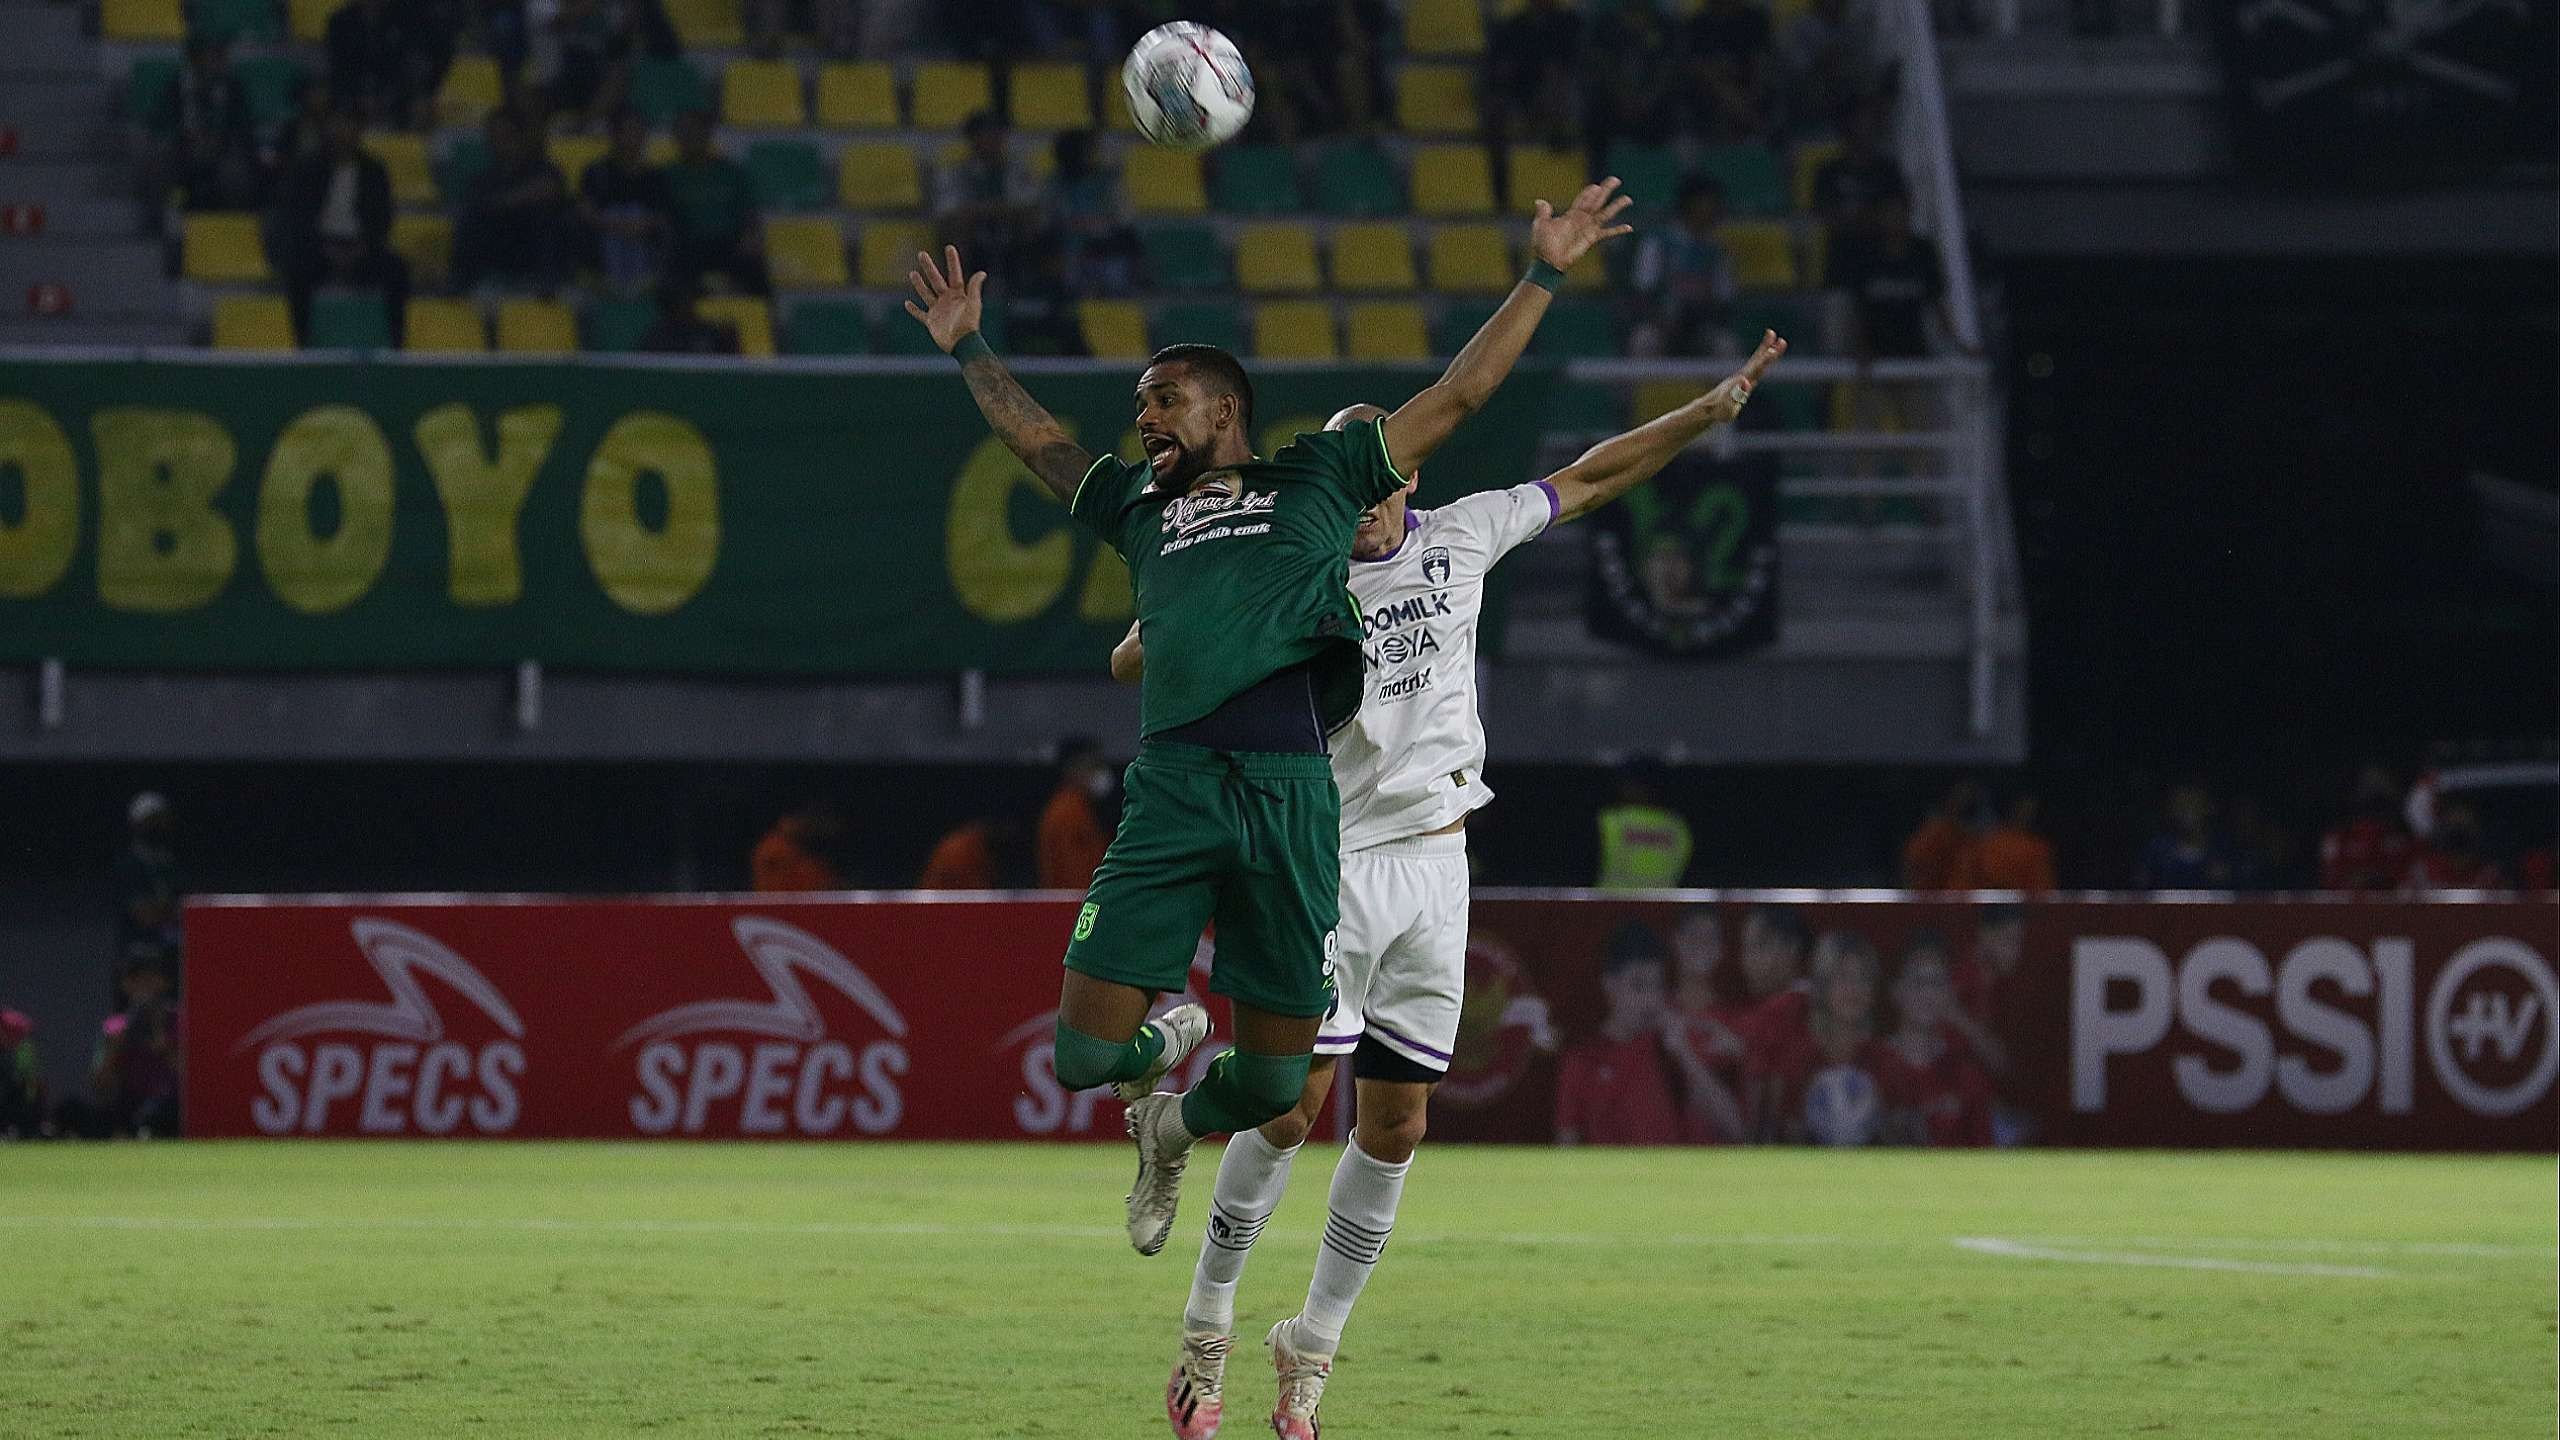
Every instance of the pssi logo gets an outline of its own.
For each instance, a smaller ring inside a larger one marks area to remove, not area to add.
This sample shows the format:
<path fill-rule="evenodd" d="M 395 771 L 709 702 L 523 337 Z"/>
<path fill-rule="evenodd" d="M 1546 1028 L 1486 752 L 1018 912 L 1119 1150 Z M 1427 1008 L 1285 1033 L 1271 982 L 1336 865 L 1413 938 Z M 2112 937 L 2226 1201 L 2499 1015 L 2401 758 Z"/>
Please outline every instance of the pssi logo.
<path fill-rule="evenodd" d="M 767 1000 L 714 1000 L 673 1007 L 630 1028 L 616 1043 L 615 1050 L 638 1047 L 628 1114 L 635 1129 L 649 1135 L 722 1133 L 815 1136 L 888 1133 L 904 1116 L 899 1081 L 910 1069 L 906 1021 L 862 971 L 828 944 L 798 927 L 760 916 L 740 916 L 732 921 L 733 936 L 772 995 Z M 859 1049 L 832 1036 L 804 977 L 849 998 L 887 1034 Z M 695 1037 L 764 1037 L 750 1047 L 738 1039 Z"/>
<path fill-rule="evenodd" d="M 279 1014 L 242 1037 L 236 1050 L 258 1050 L 257 1069 L 263 1094 L 250 1103 L 251 1119 L 260 1131 L 273 1135 L 322 1132 L 339 1103 L 353 1101 L 356 1128 L 367 1135 L 450 1135 L 467 1123 L 473 1133 L 495 1135 L 511 1132 L 522 1112 L 518 1084 L 526 1072 L 523 1023 L 502 994 L 475 967 L 437 940 L 407 925 L 373 917 L 350 922 L 354 941 L 392 996 L 390 1003 L 344 999 L 310 1004 Z M 421 975 L 434 977 L 471 1003 L 499 1036 L 473 1044 L 450 1036 L 443 1016 L 420 983 Z M 331 1039 L 305 1046 L 306 1037 L 370 1036 L 370 1044 Z"/>

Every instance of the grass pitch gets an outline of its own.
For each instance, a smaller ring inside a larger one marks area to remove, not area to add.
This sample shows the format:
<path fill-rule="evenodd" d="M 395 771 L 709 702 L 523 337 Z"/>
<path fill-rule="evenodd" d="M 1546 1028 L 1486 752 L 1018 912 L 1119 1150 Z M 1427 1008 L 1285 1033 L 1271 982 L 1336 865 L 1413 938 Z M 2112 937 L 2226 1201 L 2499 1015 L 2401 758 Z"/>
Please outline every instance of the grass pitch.
<path fill-rule="evenodd" d="M 1147 1261 L 1118 1234 L 1127 1158 L 1117 1146 L 164 1143 L 0 1148 L 0 1434 L 37 1436 L 494 1435 L 1154 1436 L 1215 1148 L 1197 1161 L 1174 1245 Z M 2550 1160 L 2260 1154 L 1587 1152 L 1425 1148 L 1388 1255 L 1351 1325 L 1324 1410 L 1328 1437 L 2547 1436 L 2554 1432 L 2554 1167 Z M 1311 1145 L 1244 1282 L 1227 1433 L 1262 1434 L 1271 1389 L 1261 1330 L 1296 1308 L 1312 1262 L 1333 1153 Z"/>

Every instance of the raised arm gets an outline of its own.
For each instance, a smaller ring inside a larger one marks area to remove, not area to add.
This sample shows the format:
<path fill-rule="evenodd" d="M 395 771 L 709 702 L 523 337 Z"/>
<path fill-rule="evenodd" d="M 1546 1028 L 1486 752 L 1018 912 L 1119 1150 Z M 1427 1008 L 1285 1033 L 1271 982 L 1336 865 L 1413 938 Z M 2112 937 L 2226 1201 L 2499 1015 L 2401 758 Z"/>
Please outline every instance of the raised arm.
<path fill-rule="evenodd" d="M 971 394 L 993 432 L 1062 503 L 1070 502 L 1094 457 L 1074 442 L 1065 428 L 1015 381 L 980 335 L 985 271 L 964 275 L 956 246 L 946 247 L 944 265 L 922 251 L 909 279 L 923 305 L 906 301 L 905 310 L 923 324 L 939 347 L 959 360 Z"/>
<path fill-rule="evenodd" d="M 1546 480 L 1557 496 L 1557 521 L 1570 520 L 1605 505 L 1651 478 L 1708 428 L 1735 420 L 1768 367 L 1787 351 L 1787 341 L 1766 330 L 1761 343 L 1743 368 L 1697 399 L 1634 430 L 1607 439 Z"/>
<path fill-rule="evenodd" d="M 1558 215 L 1544 199 L 1537 202 L 1531 230 L 1532 268 L 1497 311 L 1450 364 L 1441 379 L 1406 402 L 1383 422 L 1389 457 L 1408 476 L 1437 450 L 1465 419 L 1486 404 L 1515 366 L 1552 301 L 1552 286 L 1599 241 L 1632 232 L 1630 226 L 1609 224 L 1633 201 L 1622 196 L 1611 198 L 1620 180 L 1614 177 L 1585 187 L 1569 209 Z"/>

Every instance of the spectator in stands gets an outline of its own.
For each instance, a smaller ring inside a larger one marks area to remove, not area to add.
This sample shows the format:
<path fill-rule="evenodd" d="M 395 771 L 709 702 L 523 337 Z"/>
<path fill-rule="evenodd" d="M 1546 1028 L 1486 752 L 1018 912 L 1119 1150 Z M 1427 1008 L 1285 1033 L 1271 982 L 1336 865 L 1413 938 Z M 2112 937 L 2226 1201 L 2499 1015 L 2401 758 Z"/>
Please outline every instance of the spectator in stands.
<path fill-rule="evenodd" d="M 1830 249 L 1829 284 L 1848 295 L 1849 351 L 1858 364 L 1858 377 L 1843 386 L 1837 402 L 1851 430 L 1901 432 L 1928 429 L 1932 418 L 1932 390 L 1926 382 L 1876 379 L 1868 369 L 1878 360 L 1922 359 L 1931 353 L 1926 320 L 1933 312 L 1950 337 L 1956 332 L 1947 308 L 1940 252 L 1931 241 L 1914 233 L 1908 193 L 1896 188 L 1879 198 L 1872 210 L 1872 227 L 1843 235 Z M 1872 473 L 1876 452 L 1864 452 L 1857 463 L 1860 474 Z"/>
<path fill-rule="evenodd" d="M 546 129 L 551 117 L 564 116 L 574 126 L 585 127 L 596 117 L 617 114 L 628 96 L 632 62 L 637 54 L 673 59 L 681 50 L 659 0 L 526 0 L 527 60 L 523 86 L 538 115 L 537 131 Z"/>
<path fill-rule="evenodd" d="M 1629 343 L 1629 353 L 1639 356 L 1702 356 L 1732 352 L 1731 313 L 1739 288 L 1733 260 L 1715 234 L 1724 220 L 1724 186 L 1711 175 L 1685 178 L 1678 196 L 1678 223 L 1648 232 L 1637 247 L 1631 278 L 1636 316 Z"/>
<path fill-rule="evenodd" d="M 1956 876 L 1965 865 L 1965 852 L 1973 845 L 1988 816 L 1981 784 L 1967 777 L 1953 785 L 1904 844 L 1901 854 L 1901 883 L 1906 890 L 1939 891 L 1956 888 Z"/>
<path fill-rule="evenodd" d="M 1608 66 L 1593 66 L 1582 76 L 1583 121 L 1593 175 L 1607 173 L 1610 149 L 1617 141 L 1657 147 L 1670 141 L 1682 123 L 1685 96 L 1678 51 L 1678 37 L 1663 11 L 1651 3 L 1626 3 L 1602 11 L 1591 22 L 1590 47 L 1593 54 L 1611 57 Z M 1644 203 L 1659 203 L 1659 197 L 1637 197 Z"/>
<path fill-rule="evenodd" d="M 2405 895 L 2420 896 L 2438 892 L 2506 889 L 2509 881 L 2504 871 L 2486 851 L 2478 813 L 2469 802 L 2456 800 L 2439 806 L 2434 826 L 2412 862 L 2401 889 Z"/>
<path fill-rule="evenodd" d="M 2225 846 L 2214 826 L 2216 808 L 2210 793 L 2200 783 L 2181 783 L 2170 792 L 2164 807 L 2164 827 L 2143 847 L 2134 883 L 2145 889 L 2227 889 L 2232 881 L 2232 866 Z"/>
<path fill-rule="evenodd" d="M 1110 831 L 1102 824 L 1100 806 L 1112 794 L 1115 779 L 1100 744 L 1090 738 L 1078 737 L 1063 742 L 1059 751 L 1059 779 L 1039 819 L 1036 838 L 1038 884 L 1042 889 L 1081 890 L 1087 889 L 1108 845 Z"/>
<path fill-rule="evenodd" d="M 1886 1095 L 1884 1077 L 1892 1073 L 1895 1059 L 1876 1037 L 1880 964 L 1873 943 L 1851 931 L 1823 933 L 1815 947 L 1804 1027 L 1784 1039 L 1766 1061 L 1759 1078 L 1756 1132 L 1761 1139 L 1791 1143 L 1866 1144 L 1878 1138 Z M 1857 1073 L 1841 1079 L 1846 1094 L 1869 1096 L 1869 1106 L 1822 1110 L 1810 1104 L 1816 1079 L 1842 1069 Z"/>
<path fill-rule="evenodd" d="M 2232 888 L 2245 891 L 2271 891 L 2297 888 L 2294 834 L 2275 819 L 2255 797 L 2243 793 L 2234 795 L 2225 806 L 2223 831 L 2232 863 Z"/>
<path fill-rule="evenodd" d="M 64 1103 L 62 1128 L 84 1137 L 176 1135 L 179 1131 L 180 1077 L 183 1071 L 182 1030 L 166 972 L 146 959 L 128 962 L 120 977 L 118 1010 L 102 1023 L 85 1096 Z"/>
<path fill-rule="evenodd" d="M 2034 896 L 2049 893 L 2058 886 L 2052 842 L 2035 828 L 2040 810 L 2040 798 L 2029 791 L 2013 795 L 1999 820 L 1983 832 L 1977 842 L 1961 851 L 1953 875 L 1953 888 L 1967 890 L 1984 889 L 2020 891 Z"/>
<path fill-rule="evenodd" d="M 734 325 L 702 316 L 699 309 L 700 290 L 684 280 L 670 278 L 658 286 L 652 322 L 637 343 L 638 352 L 654 354 L 740 355 L 742 343 Z"/>
<path fill-rule="evenodd" d="M 2366 763 L 2357 774 L 2348 817 L 2322 836 L 2320 886 L 2328 891 L 2389 892 L 2397 889 L 2408 874 L 2416 848 L 2403 820 L 2400 787 L 2391 773 L 2379 763 Z"/>
<path fill-rule="evenodd" d="M 1482 101 L 1487 144 L 1495 151 L 1495 184 L 1507 191 L 1506 167 L 1499 163 L 1512 142 L 1559 146 L 1572 145 L 1578 136 L 1582 75 L 1583 18 L 1564 0 L 1530 0 L 1526 8 L 1496 23 L 1489 37 Z M 1533 197 L 1512 197 L 1505 194 L 1501 198 L 1513 208 L 1525 207 Z"/>
<path fill-rule="evenodd" d="M 326 30 L 327 63 L 334 105 L 354 108 L 375 126 L 432 129 L 434 98 L 453 57 L 457 25 L 454 17 L 436 15 L 437 6 L 414 4 L 394 5 L 388 0 L 350 0 L 331 17 Z"/>
<path fill-rule="evenodd" d="M 124 998 L 123 971 L 134 959 L 162 967 L 174 976 L 182 963 L 182 909 L 188 883 L 175 850 L 176 818 L 167 798 L 155 790 L 135 794 L 128 806 L 128 843 L 116 859 L 113 873 L 117 898 L 116 959 L 109 972 L 109 1004 L 120 1009 Z"/>
<path fill-rule="evenodd" d="M 394 206 L 387 168 L 361 148 L 361 119 L 352 108 L 340 107 L 329 114 L 320 153 L 298 163 L 284 175 L 270 230 L 271 262 L 284 285 L 297 337 L 308 344 L 312 297 L 319 286 L 332 285 L 377 289 L 382 294 L 388 332 L 396 346 L 399 341 L 411 279 L 406 261 L 388 247 Z"/>
<path fill-rule="evenodd" d="M 1259 143 L 1297 144 L 1329 134 L 1370 129 L 1389 104 L 1382 56 L 1390 17 L 1385 0 L 1207 0 L 1191 10 L 1235 42 L 1255 77 L 1257 102 L 1247 137 Z"/>
<path fill-rule="evenodd" d="M 1829 243 L 1835 251 L 1848 236 L 1869 229 L 1875 205 L 1885 196 L 1907 188 L 1899 166 L 1886 151 L 1887 125 L 1892 111 L 1885 97 L 1871 95 L 1841 109 L 1839 122 L 1842 152 L 1816 169 L 1811 190 L 1813 208 L 1828 230 Z"/>
<path fill-rule="evenodd" d="M 1672 934 L 1674 972 L 1673 1005 L 1682 1022 L 1681 1039 L 1696 1062 L 1712 1071 L 1727 1093 L 1739 1099 L 1743 1085 L 1743 1065 L 1748 1049 L 1743 1034 L 1755 1005 L 1746 981 L 1727 965 L 1722 920 L 1712 905 L 1694 905 L 1684 911 Z"/>
<path fill-rule="evenodd" d="M 782 893 L 838 890 L 844 888 L 834 857 L 844 838 L 844 826 L 840 813 L 826 802 L 814 801 L 780 817 L 754 848 L 750 862 L 752 888 L 759 893 Z"/>
<path fill-rule="evenodd" d="M 770 294 L 770 280 L 763 254 L 761 221 L 751 177 L 742 166 L 712 149 L 713 119 L 708 111 L 688 110 L 674 122 L 679 158 L 664 171 L 674 207 L 673 253 L 669 267 L 670 277 L 697 286 L 708 276 L 719 275 L 736 291 L 759 295 Z"/>
<path fill-rule="evenodd" d="M 990 817 L 968 821 L 945 835 L 931 853 L 915 888 L 926 890 L 990 890 L 1004 888 L 1020 847 L 1021 826 L 1011 818 Z"/>
<path fill-rule="evenodd" d="M 1772 25 L 1767 9 L 1759 0 L 1708 0 L 1686 27 L 1693 91 L 1703 102 L 1707 132 L 1711 138 L 1726 142 L 1764 139 L 1772 132 L 1775 119 L 1775 82 L 1777 78 Z"/>
<path fill-rule="evenodd" d="M 1960 1008 L 1983 1025 L 1995 1027 L 2024 956 L 2025 908 L 2015 903 L 2003 902 L 1979 906 L 1976 911 L 1976 939 L 1973 954 L 1951 967 L 1951 979 Z"/>
<path fill-rule="evenodd" d="M 1809 0 L 1808 6 L 1787 23 L 1779 40 L 1784 106 L 1798 129 L 1813 129 L 1880 93 L 1882 85 L 1870 44 L 1874 20 L 1864 5 L 1853 7 L 1851 0 Z"/>
<path fill-rule="evenodd" d="M 219 210 L 247 208 L 256 202 L 259 186 L 249 103 L 243 86 L 231 68 L 228 39 L 199 34 L 187 42 L 185 60 L 149 107 L 141 175 L 149 212 L 156 218 L 173 209 Z"/>
<path fill-rule="evenodd" d="M 644 115 L 628 106 L 614 117 L 610 152 L 590 164 L 581 179 L 579 196 L 582 215 L 595 241 L 595 262 L 609 287 L 628 294 L 650 289 L 658 280 L 674 224 L 676 206 L 667 175 L 646 159 L 649 126 Z"/>
<path fill-rule="evenodd" d="M 1658 764 L 1641 761 L 1629 764 L 1620 774 L 1615 802 L 1599 812 L 1600 864 L 1596 885 L 1604 889 L 1674 888 L 1682 882 L 1694 850 L 1689 822 L 1659 800 L 1662 771 Z"/>
<path fill-rule="evenodd" d="M 939 176 L 934 215 L 939 243 L 960 246 L 961 252 L 999 278 L 1011 274 L 1021 257 L 1021 249 L 1035 237 L 1040 221 L 1040 192 L 1025 169 L 1008 155 L 1008 130 L 992 111 L 980 111 L 968 117 L 962 128 L 967 154 Z"/>
<path fill-rule="evenodd" d="M 1137 288 L 1140 245 L 1133 223 L 1134 212 L 1121 185 L 1118 172 L 1095 163 L 1095 131 L 1062 132 L 1053 143 L 1054 170 L 1044 189 L 1045 222 L 1064 266 L 1064 282 L 1071 293 L 1082 296 L 1127 295 Z"/>
<path fill-rule="evenodd" d="M 48 1133 L 44 1085 L 34 1036 L 35 1024 L 27 1014 L 15 1009 L 0 1009 L 0 1139 L 31 1138 Z"/>
<path fill-rule="evenodd" d="M 484 124 L 489 164 L 468 183 L 456 212 L 455 282 L 466 291 L 487 282 L 521 285 L 546 293 L 566 282 L 570 269 L 571 222 L 566 185 L 525 119 L 510 110 L 493 111 Z"/>
<path fill-rule="evenodd" d="M 1740 937 L 1745 996 L 1731 1026 L 1743 1049 L 1739 1071 L 1746 1112 L 1758 1116 L 1767 1075 L 1774 1060 L 1803 1031 L 1810 1008 L 1805 966 L 1810 934 L 1800 914 L 1789 906 L 1761 903 L 1747 913 Z"/>
<path fill-rule="evenodd" d="M 786 35 L 808 34 L 824 54 L 836 58 L 850 58 L 860 53 L 864 0 L 745 0 L 744 19 L 750 50 L 762 59 L 781 56 Z"/>
<path fill-rule="evenodd" d="M 1891 1059 L 1882 1078 L 1888 1105 L 1898 1118 L 1893 1139 L 1932 1146 L 1989 1146 L 1993 1140 L 1993 1087 L 1967 1036 L 1979 1026 L 1956 1003 L 1943 943 L 1932 933 L 1922 932 L 1905 945 L 1891 992 L 1896 1023 L 1886 1046 Z"/>
<path fill-rule="evenodd" d="M 1557 1144 L 1667 1145 L 1692 1137 L 1673 1078 L 1678 1068 L 1667 1033 L 1676 1016 L 1666 1004 L 1662 943 L 1640 923 L 1629 921 L 1612 936 L 1603 963 L 1601 986 L 1606 1010 L 1598 1033 L 1565 1050 L 1560 1066 L 1555 1127 Z"/>

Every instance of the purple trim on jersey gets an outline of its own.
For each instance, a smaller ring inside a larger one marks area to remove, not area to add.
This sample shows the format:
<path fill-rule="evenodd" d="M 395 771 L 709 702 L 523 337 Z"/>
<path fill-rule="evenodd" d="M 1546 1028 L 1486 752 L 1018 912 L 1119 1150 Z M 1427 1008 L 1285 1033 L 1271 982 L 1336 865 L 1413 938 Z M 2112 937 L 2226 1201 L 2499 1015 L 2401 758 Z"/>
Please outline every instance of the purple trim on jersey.
<path fill-rule="evenodd" d="M 1552 525 L 1560 517 L 1561 505 L 1560 498 L 1554 486 L 1548 480 L 1542 479 L 1534 483 L 1543 492 L 1550 505 L 1550 516 L 1548 524 Z"/>
<path fill-rule="evenodd" d="M 1393 559 L 1400 555 L 1403 539 L 1399 538 L 1396 545 L 1388 551 L 1376 557 L 1363 557 L 1353 554 L 1350 558 L 1355 563 L 1382 563 Z M 1408 536 L 1420 527 L 1420 520 L 1414 511 L 1408 507 L 1405 518 L 1405 532 Z"/>
<path fill-rule="evenodd" d="M 1320 1035 L 1316 1043 L 1323 1044 L 1341 1044 L 1354 1043 L 1362 1037 L 1358 1031 L 1348 1035 L 1330 1036 Z"/>
<path fill-rule="evenodd" d="M 1410 1049 L 1435 1058 L 1445 1065 L 1451 1062 L 1452 1058 L 1450 1054 L 1419 1043 L 1372 1019 L 1368 1024 L 1368 1028 L 1383 1037 Z"/>

